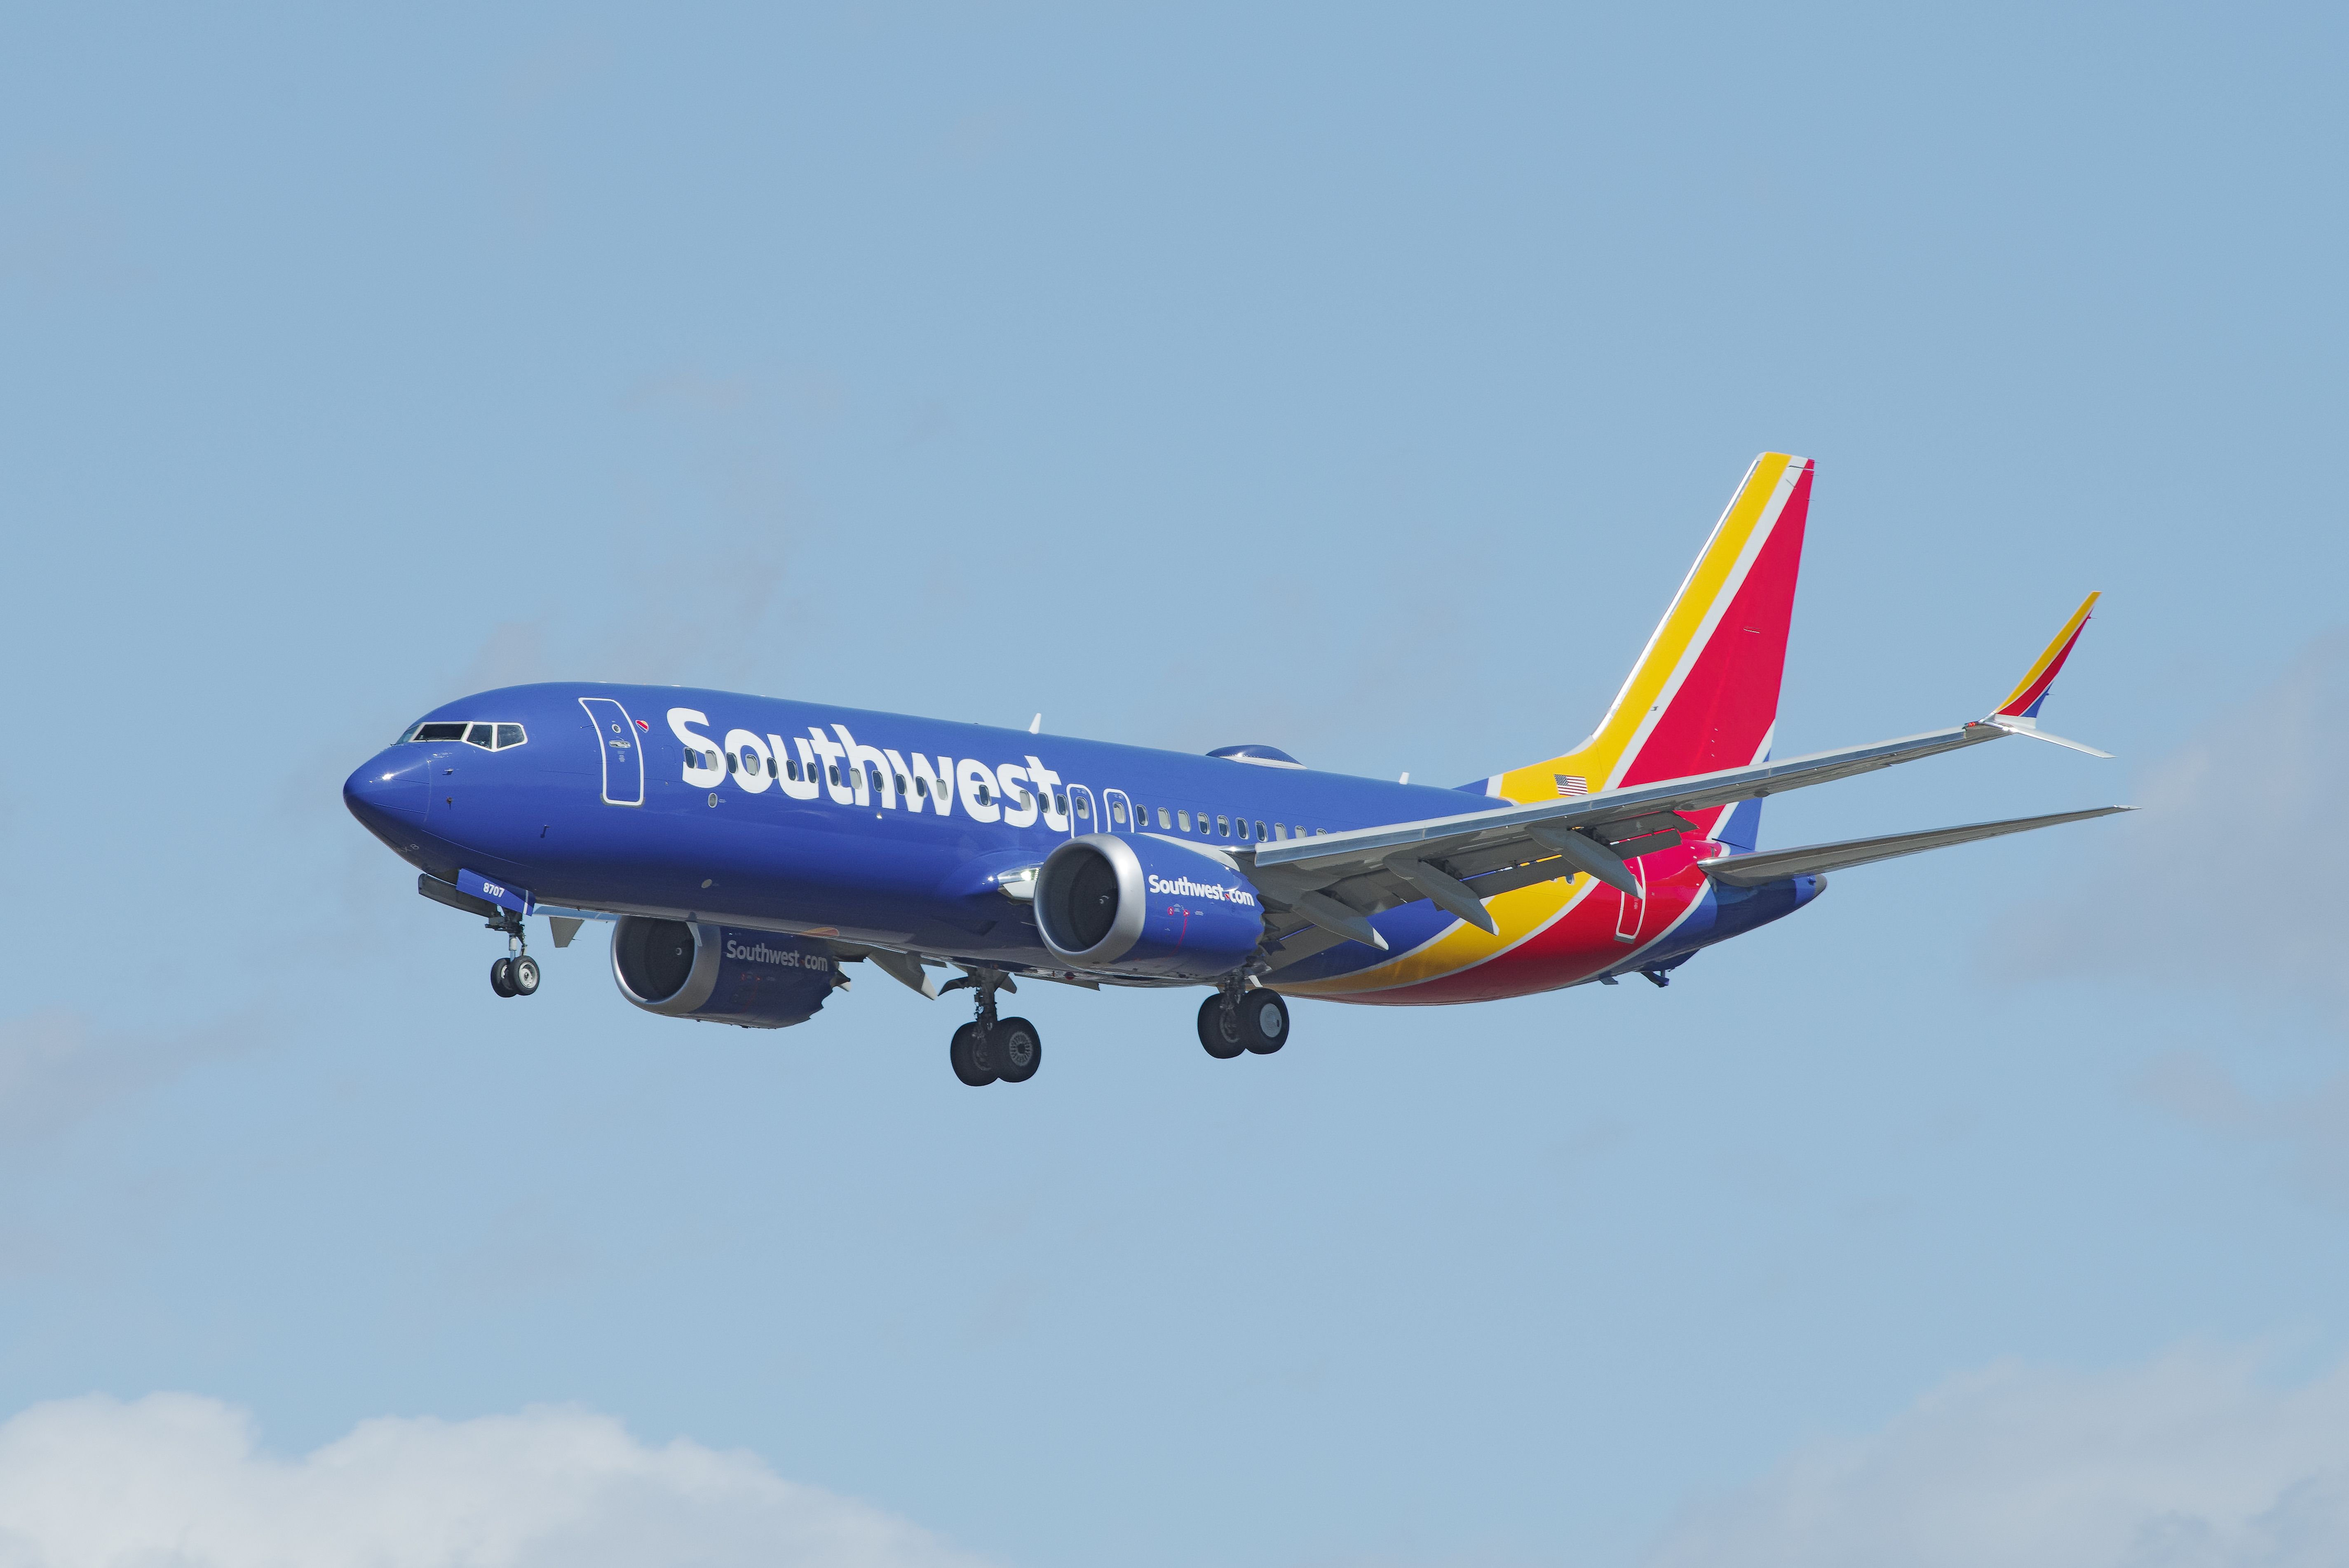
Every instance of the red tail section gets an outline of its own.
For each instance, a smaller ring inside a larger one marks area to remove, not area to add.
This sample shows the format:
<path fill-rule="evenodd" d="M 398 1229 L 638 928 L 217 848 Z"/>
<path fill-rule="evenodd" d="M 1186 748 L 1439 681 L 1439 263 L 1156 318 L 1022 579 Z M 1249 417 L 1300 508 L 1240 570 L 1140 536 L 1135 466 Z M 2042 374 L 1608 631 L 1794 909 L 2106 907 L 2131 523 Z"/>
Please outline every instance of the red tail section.
<path fill-rule="evenodd" d="M 1524 803 L 1749 764 L 1766 753 L 1774 729 L 1813 476 L 1810 461 L 1768 452 L 1755 461 L 1597 732 L 1573 753 L 1500 775 L 1495 793 Z"/>

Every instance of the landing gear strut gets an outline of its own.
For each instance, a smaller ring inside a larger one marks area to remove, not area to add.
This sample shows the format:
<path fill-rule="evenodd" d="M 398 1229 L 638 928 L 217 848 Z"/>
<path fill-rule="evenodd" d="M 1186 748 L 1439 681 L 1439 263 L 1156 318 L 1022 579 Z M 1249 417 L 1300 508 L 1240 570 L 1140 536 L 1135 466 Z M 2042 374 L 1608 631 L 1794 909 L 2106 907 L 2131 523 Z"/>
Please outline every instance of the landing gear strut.
<path fill-rule="evenodd" d="M 1211 1056 L 1223 1060 L 1234 1059 L 1245 1053 L 1268 1055 L 1279 1050 L 1288 1035 L 1288 1012 L 1285 1000 L 1271 990 L 1230 982 L 1205 1000 L 1198 1013 L 1198 1031 L 1203 1046 Z"/>
<path fill-rule="evenodd" d="M 499 997 L 531 996 L 539 987 L 541 977 L 538 962 L 527 954 L 522 919 L 511 911 L 502 911 L 502 919 L 488 922 L 490 929 L 502 930 L 508 937 L 509 956 L 496 961 L 491 968 L 491 984 Z"/>
<path fill-rule="evenodd" d="M 950 1064 L 958 1080 L 968 1086 L 982 1086 L 995 1082 L 1021 1083 L 1032 1078 L 1041 1064 L 1040 1033 L 1030 1021 L 1017 1017 L 998 1019 L 995 998 L 997 990 L 1017 992 L 1010 976 L 999 971 L 982 970 L 948 982 L 941 992 L 967 988 L 976 991 L 975 1019 L 956 1030 L 950 1041 Z"/>

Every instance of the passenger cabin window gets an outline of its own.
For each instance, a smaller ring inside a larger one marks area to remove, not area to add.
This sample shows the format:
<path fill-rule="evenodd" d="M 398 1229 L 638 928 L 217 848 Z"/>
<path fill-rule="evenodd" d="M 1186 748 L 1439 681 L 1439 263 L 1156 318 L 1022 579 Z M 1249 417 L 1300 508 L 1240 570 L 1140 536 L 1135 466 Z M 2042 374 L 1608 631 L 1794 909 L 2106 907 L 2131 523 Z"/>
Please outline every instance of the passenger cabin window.
<path fill-rule="evenodd" d="M 1267 837 L 1265 824 L 1261 821 L 1257 821 L 1254 824 L 1256 837 L 1260 841 Z"/>
<path fill-rule="evenodd" d="M 1218 815 L 1216 819 L 1218 835 L 1228 837 L 1231 834 L 1230 822 L 1226 816 Z"/>
<path fill-rule="evenodd" d="M 1188 810 L 1176 812 L 1181 832 L 1188 833 L 1191 829 L 1191 821 Z M 1164 808 L 1162 808 L 1162 820 L 1164 814 Z"/>
<path fill-rule="evenodd" d="M 1170 826 L 1168 809 L 1162 806 L 1157 811 L 1158 825 L 1163 830 Z M 1187 831 L 1187 819 L 1184 825 Z"/>
<path fill-rule="evenodd" d="M 1277 822 L 1273 824 L 1275 840 L 1284 840 L 1288 836 L 1287 828 L 1285 825 Z"/>
<path fill-rule="evenodd" d="M 1112 801 L 1110 805 L 1111 820 L 1114 826 L 1125 826 L 1127 815 L 1125 806 L 1122 802 Z"/>
<path fill-rule="evenodd" d="M 1075 801 L 1075 815 L 1081 819 L 1090 820 L 1090 807 L 1085 797 L 1079 795 Z"/>

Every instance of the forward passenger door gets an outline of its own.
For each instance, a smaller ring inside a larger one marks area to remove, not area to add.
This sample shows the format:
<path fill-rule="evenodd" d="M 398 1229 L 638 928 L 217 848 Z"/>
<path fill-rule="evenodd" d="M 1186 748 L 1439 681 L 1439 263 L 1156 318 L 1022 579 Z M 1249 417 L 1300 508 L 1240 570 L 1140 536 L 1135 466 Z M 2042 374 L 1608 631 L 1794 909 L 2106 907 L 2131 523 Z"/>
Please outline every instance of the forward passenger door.
<path fill-rule="evenodd" d="M 644 799 L 644 773 L 641 733 L 619 701 L 605 698 L 581 698 L 580 704 L 587 713 L 599 742 L 602 757 L 602 799 L 607 805 L 640 807 Z"/>

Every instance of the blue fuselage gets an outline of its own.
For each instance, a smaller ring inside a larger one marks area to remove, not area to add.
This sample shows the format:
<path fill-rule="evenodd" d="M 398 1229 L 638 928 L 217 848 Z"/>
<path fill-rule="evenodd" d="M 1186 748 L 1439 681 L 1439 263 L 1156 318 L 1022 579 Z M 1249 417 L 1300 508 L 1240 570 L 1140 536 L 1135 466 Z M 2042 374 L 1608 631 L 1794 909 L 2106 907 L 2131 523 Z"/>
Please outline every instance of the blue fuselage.
<path fill-rule="evenodd" d="M 528 889 L 538 904 L 815 932 L 1013 966 L 1052 966 L 1028 906 L 1001 895 L 1002 878 L 1036 864 L 1072 834 L 1145 830 L 1220 849 L 1474 809 L 1462 792 L 812 703 L 685 688 L 549 684 L 492 690 L 436 709 L 418 729 L 467 724 L 488 746 L 450 739 L 402 741 L 354 772 L 344 789 L 350 810 L 379 838 L 419 868 L 448 880 L 461 867 Z M 520 742 L 496 746 L 500 727 L 519 727 Z"/>

